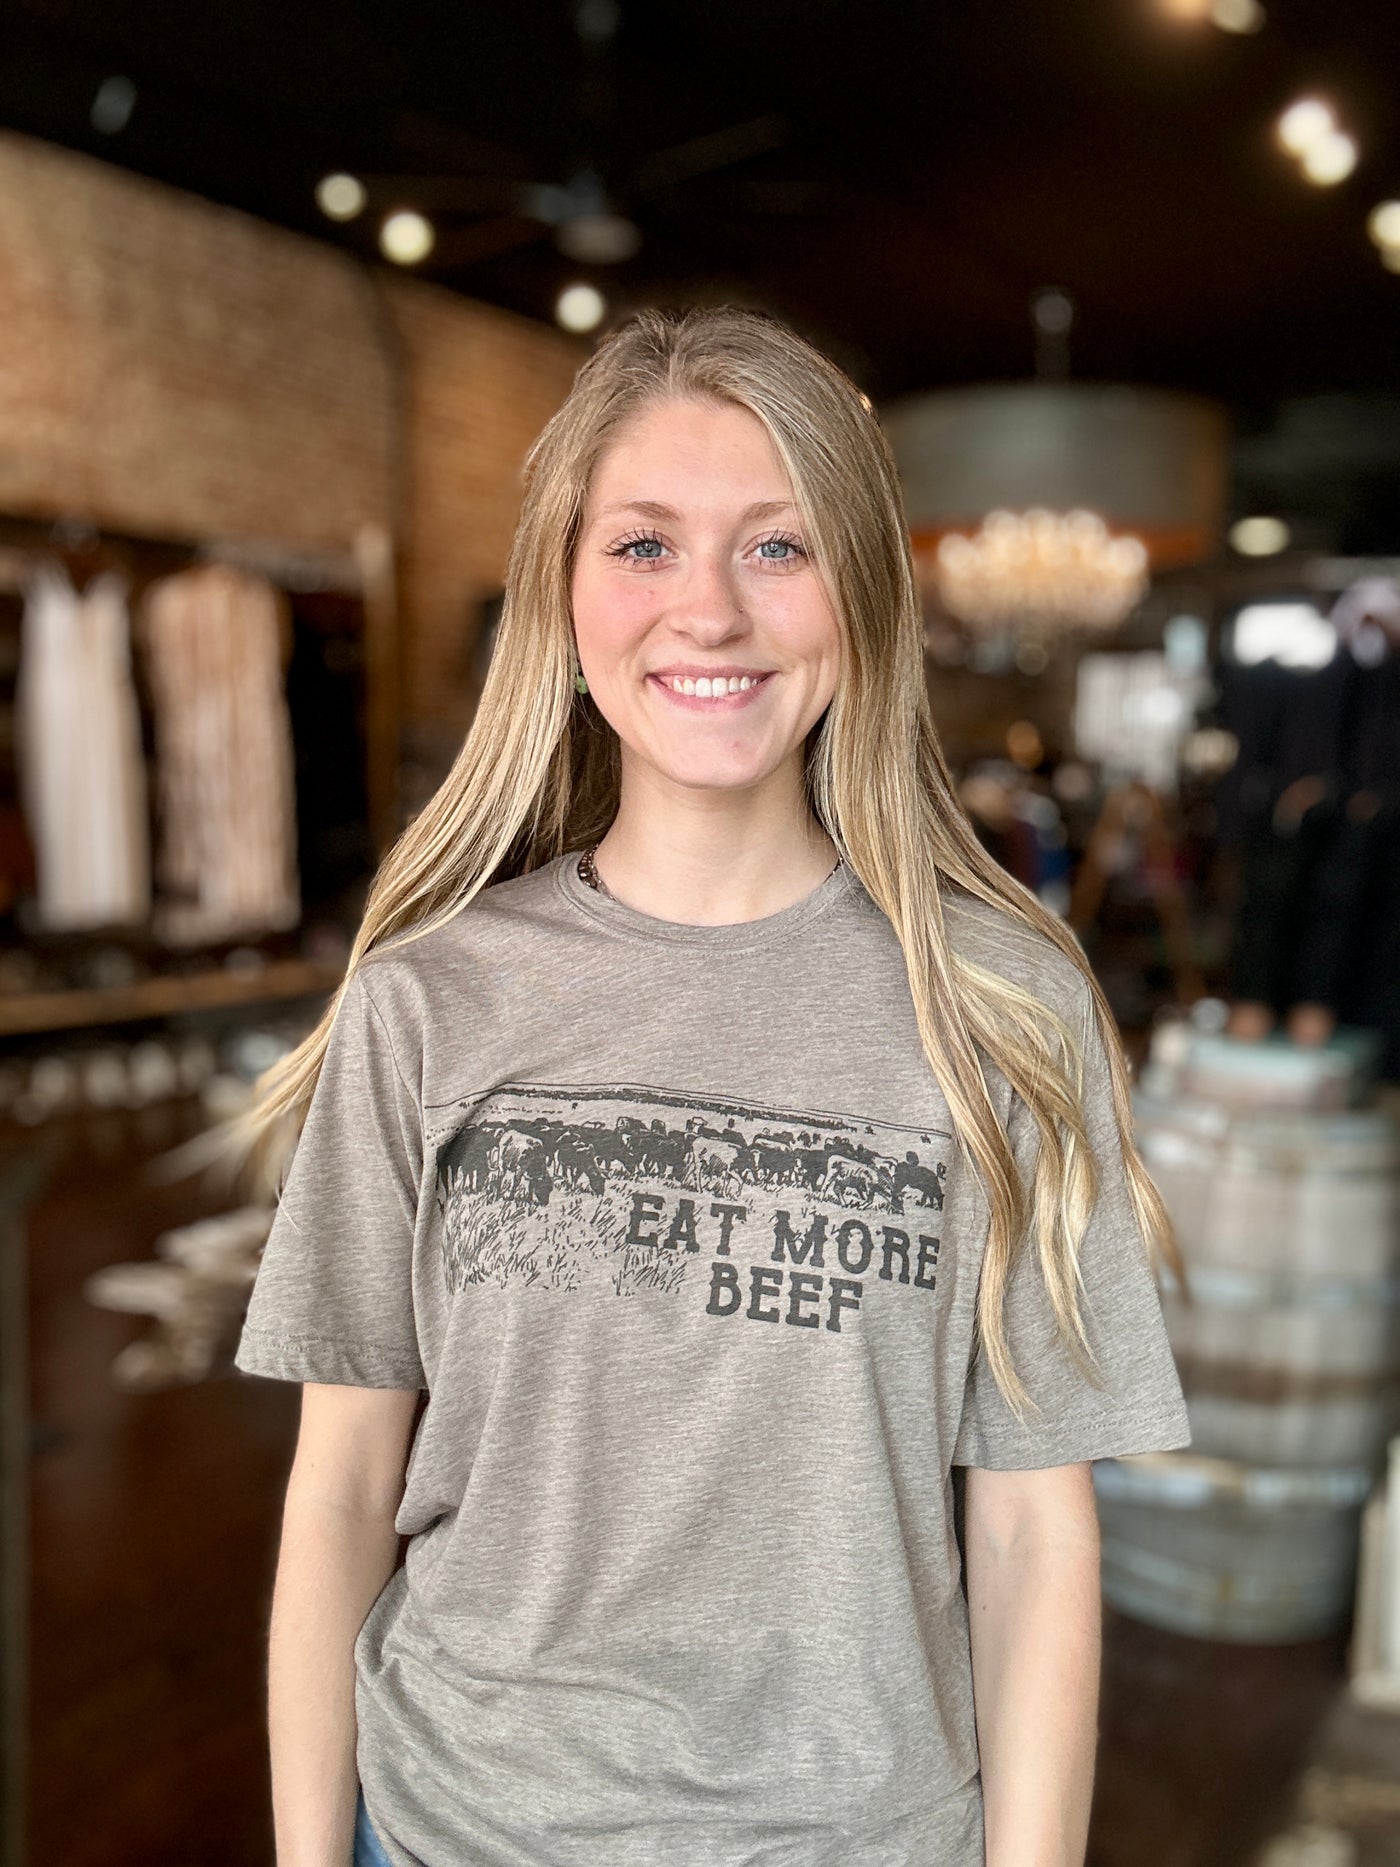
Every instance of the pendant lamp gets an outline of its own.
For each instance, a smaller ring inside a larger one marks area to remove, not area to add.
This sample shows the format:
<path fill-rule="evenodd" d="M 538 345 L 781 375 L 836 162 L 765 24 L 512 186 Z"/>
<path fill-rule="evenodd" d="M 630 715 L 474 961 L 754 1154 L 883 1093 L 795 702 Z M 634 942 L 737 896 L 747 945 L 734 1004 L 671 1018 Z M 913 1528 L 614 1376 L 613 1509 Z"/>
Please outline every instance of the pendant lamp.
<path fill-rule="evenodd" d="M 1223 407 L 1201 396 L 1152 388 L 1064 381 L 1065 346 L 1045 343 L 1048 299 L 1059 321 L 1051 336 L 1068 334 L 1067 298 L 1052 290 L 1033 300 L 1040 342 L 1038 379 L 917 394 L 883 407 L 880 415 L 898 462 L 917 565 L 945 610 L 973 628 L 1035 634 L 1114 627 L 1136 608 L 1154 571 L 1197 563 L 1219 548 L 1228 504 L 1228 421 Z"/>

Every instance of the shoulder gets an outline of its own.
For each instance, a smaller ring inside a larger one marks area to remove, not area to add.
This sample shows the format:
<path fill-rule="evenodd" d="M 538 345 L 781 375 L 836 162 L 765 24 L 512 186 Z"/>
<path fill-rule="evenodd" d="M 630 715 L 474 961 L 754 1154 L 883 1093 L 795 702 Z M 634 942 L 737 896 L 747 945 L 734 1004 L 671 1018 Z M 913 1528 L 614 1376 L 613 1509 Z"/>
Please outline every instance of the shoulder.
<path fill-rule="evenodd" d="M 948 888 L 944 896 L 945 923 L 951 948 L 963 960 L 1016 986 L 1074 1027 L 1082 1026 L 1089 1010 L 1090 996 L 1084 965 L 1075 961 L 1046 935 L 1003 908 L 996 907 L 959 889 Z"/>
<path fill-rule="evenodd" d="M 482 987 L 499 972 L 502 956 L 523 957 L 522 947 L 558 934 L 565 920 L 562 897 L 557 884 L 557 862 L 550 862 L 528 874 L 487 887 L 443 921 L 400 935 L 368 954 L 358 970 L 364 995 L 387 1024 L 412 1023 L 443 996 L 462 1003 L 478 1002 Z"/>

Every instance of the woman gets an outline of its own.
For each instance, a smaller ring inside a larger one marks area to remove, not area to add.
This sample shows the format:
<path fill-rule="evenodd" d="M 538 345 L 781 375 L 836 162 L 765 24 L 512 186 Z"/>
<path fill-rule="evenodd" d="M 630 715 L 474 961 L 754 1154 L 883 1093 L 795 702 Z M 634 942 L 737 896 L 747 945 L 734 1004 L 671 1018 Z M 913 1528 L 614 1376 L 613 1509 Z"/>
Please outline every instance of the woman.
<path fill-rule="evenodd" d="M 894 465 L 871 407 L 838 369 L 779 323 L 743 310 L 637 315 L 603 342 L 531 452 L 495 658 L 460 760 L 377 877 L 346 982 L 324 1024 L 269 1080 L 262 1121 L 306 1117 L 237 1358 L 242 1369 L 306 1383 L 272 1617 L 269 1720 L 280 1862 L 332 1867 L 348 1859 L 360 1780 L 360 1857 L 405 1867 L 928 1866 L 985 1859 L 1013 1867 L 1083 1859 L 1096 1721 L 1099 1598 L 1090 1459 L 1188 1441 L 1145 1242 L 1163 1237 L 1162 1212 L 1129 1141 L 1125 1075 L 1103 1002 L 1071 937 L 985 856 L 956 803 L 926 710 L 918 606 Z M 965 1580 L 955 1520 L 954 1469 L 965 1468 Z"/>

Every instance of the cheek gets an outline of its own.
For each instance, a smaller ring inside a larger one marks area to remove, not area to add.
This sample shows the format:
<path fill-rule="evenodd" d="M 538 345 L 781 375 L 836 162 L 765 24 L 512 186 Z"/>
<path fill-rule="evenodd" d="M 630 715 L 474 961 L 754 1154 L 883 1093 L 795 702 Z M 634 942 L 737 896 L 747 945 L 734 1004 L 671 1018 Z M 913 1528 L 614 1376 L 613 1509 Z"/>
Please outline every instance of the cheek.
<path fill-rule="evenodd" d="M 605 655 L 624 651 L 646 628 L 649 619 L 648 592 L 617 580 L 591 576 L 585 571 L 576 575 L 572 589 L 572 604 L 575 633 L 581 654 Z"/>
<path fill-rule="evenodd" d="M 815 667 L 820 664 L 831 672 L 839 662 L 841 653 L 841 637 L 838 624 L 824 596 L 810 588 L 798 594 L 784 608 L 784 615 L 775 621 L 796 653 Z"/>

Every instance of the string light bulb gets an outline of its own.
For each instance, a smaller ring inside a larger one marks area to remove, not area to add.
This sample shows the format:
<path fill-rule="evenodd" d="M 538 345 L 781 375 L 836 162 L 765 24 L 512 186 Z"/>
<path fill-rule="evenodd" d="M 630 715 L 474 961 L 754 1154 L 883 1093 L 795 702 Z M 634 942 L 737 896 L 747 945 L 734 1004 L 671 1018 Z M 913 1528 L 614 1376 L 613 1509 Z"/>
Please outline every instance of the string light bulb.
<path fill-rule="evenodd" d="M 413 265 L 425 258 L 432 249 L 435 242 L 434 230 L 425 217 L 413 210 L 401 210 L 389 215 L 380 229 L 379 244 L 384 256 L 399 265 Z"/>
<path fill-rule="evenodd" d="M 366 205 L 367 195 L 363 184 L 354 176 L 341 172 L 327 174 L 317 185 L 315 193 L 318 206 L 327 217 L 337 221 L 348 221 L 358 216 Z"/>
<path fill-rule="evenodd" d="M 1309 97 L 1297 100 L 1282 113 L 1277 126 L 1278 141 L 1293 155 L 1301 157 L 1314 145 L 1337 133 L 1337 124 L 1332 108 L 1321 99 Z"/>
<path fill-rule="evenodd" d="M 1260 30 L 1265 22 L 1265 11 L 1259 0 L 1158 0 L 1159 9 L 1170 17 L 1192 24 L 1211 23 L 1223 31 L 1239 34 L 1251 34 Z"/>
<path fill-rule="evenodd" d="M 1262 557 L 1274 555 L 1286 549 L 1290 543 L 1291 533 L 1286 523 L 1274 516 L 1259 515 L 1241 518 L 1230 528 L 1229 543 L 1235 551 L 1243 556 Z"/>
<path fill-rule="evenodd" d="M 1256 33 L 1262 29 L 1266 19 L 1265 10 L 1258 0 L 1215 0 L 1209 15 L 1212 21 L 1220 30 L 1240 35 L 1248 35 Z"/>
<path fill-rule="evenodd" d="M 1307 179 L 1319 186 L 1332 186 L 1346 179 L 1353 171 L 1357 163 L 1359 151 L 1355 139 L 1340 131 L 1335 131 L 1311 144 L 1303 153 L 1300 159 L 1302 169 Z"/>
<path fill-rule="evenodd" d="M 578 282 L 566 287 L 558 296 L 555 306 L 555 319 L 563 329 L 580 334 L 597 328 L 606 313 L 606 302 L 601 292 L 593 284 Z"/>

